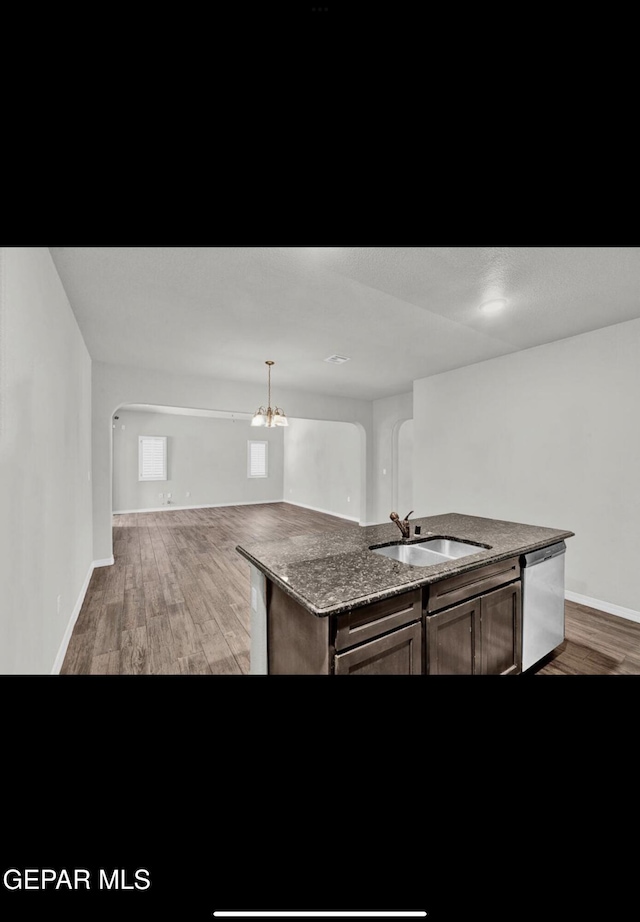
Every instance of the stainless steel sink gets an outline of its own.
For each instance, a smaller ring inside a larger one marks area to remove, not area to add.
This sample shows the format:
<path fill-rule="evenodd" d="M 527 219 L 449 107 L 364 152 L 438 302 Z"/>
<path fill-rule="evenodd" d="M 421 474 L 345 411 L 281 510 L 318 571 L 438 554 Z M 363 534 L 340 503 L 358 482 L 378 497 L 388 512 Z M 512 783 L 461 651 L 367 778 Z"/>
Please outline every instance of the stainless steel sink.
<path fill-rule="evenodd" d="M 484 548 L 463 542 L 459 542 L 451 539 L 436 538 L 417 544 L 397 544 L 370 549 L 375 553 L 412 566 L 429 566 L 477 553 Z"/>
<path fill-rule="evenodd" d="M 420 545 L 391 545 L 383 547 L 372 549 L 374 553 L 396 560 L 402 563 L 414 566 L 427 566 L 445 562 L 452 559 L 444 555 L 427 549 Z"/>
<path fill-rule="evenodd" d="M 429 549 L 450 558 L 458 558 L 470 555 L 485 549 L 478 546 L 450 539 L 438 538 L 425 542 Z"/>

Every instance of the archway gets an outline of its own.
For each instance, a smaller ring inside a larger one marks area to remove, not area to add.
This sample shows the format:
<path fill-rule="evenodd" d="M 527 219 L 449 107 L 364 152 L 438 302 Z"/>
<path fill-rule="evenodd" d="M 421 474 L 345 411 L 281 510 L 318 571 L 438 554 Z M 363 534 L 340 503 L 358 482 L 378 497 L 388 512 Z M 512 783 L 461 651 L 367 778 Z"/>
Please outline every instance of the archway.
<path fill-rule="evenodd" d="M 402 516 L 412 510 L 414 501 L 413 492 L 413 419 L 405 419 L 397 423 L 393 432 L 393 499 L 394 509 Z"/>

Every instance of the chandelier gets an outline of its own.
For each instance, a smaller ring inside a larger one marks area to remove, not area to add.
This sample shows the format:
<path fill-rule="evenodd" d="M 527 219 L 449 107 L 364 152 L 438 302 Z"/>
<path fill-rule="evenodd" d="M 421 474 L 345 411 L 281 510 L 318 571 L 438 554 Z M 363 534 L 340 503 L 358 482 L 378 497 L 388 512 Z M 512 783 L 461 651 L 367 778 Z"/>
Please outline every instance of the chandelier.
<path fill-rule="evenodd" d="M 271 368 L 275 363 L 269 360 L 264 363 L 268 366 L 268 404 L 267 408 L 260 406 L 253 416 L 251 422 L 251 426 L 264 426 L 268 427 L 281 426 L 288 426 L 289 424 L 283 410 L 276 406 L 273 410 L 271 406 Z"/>

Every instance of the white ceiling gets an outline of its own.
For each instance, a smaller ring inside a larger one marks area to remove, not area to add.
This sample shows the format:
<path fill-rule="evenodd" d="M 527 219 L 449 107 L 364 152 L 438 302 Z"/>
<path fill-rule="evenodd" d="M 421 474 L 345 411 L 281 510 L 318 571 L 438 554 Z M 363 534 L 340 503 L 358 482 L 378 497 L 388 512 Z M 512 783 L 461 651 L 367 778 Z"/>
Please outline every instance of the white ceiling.
<path fill-rule="evenodd" d="M 334 395 L 373 399 L 409 391 L 415 379 L 640 317 L 640 247 L 49 247 L 93 360 L 263 384 L 266 380 L 265 359 L 275 360 L 271 381 L 276 399 L 278 385 Z M 478 310 L 480 303 L 495 297 L 507 297 L 509 305 L 501 315 L 487 316 Z M 335 352 L 352 358 L 343 365 L 330 365 L 322 360 Z"/>

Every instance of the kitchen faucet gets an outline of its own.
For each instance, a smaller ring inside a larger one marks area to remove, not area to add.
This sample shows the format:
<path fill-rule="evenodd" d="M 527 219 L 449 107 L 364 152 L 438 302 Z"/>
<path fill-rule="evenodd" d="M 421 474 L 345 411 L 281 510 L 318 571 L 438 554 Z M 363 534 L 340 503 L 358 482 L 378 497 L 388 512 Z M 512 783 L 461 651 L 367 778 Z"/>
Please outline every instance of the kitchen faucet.
<path fill-rule="evenodd" d="M 390 514 L 390 518 L 397 525 L 401 532 L 404 539 L 408 539 L 410 536 L 410 525 L 408 520 L 410 515 L 413 514 L 413 510 L 408 513 L 402 521 L 400 519 L 396 511 Z"/>

